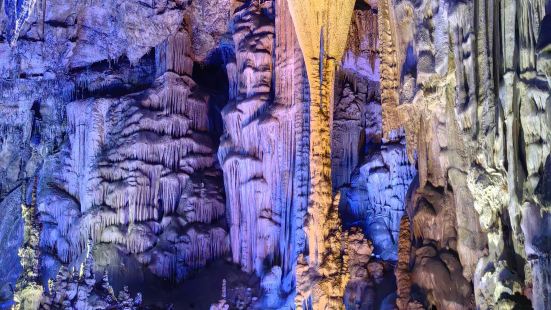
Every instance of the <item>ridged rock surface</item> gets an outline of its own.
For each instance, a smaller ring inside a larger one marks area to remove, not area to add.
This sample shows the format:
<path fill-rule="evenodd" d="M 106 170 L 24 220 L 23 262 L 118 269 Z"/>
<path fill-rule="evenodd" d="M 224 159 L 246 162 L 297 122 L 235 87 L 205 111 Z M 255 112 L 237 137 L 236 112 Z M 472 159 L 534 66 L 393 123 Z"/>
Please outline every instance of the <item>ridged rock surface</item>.
<path fill-rule="evenodd" d="M 261 3 L 236 1 L 232 19 L 234 25 L 233 40 L 235 51 L 235 61 L 226 64 L 230 86 L 230 98 L 222 113 L 225 128 L 218 154 L 224 173 L 224 180 L 227 196 L 226 204 L 233 261 L 241 266 L 244 271 L 254 272 L 260 276 L 273 278 L 273 268 L 277 268 L 279 274 L 273 298 L 266 295 L 265 306 L 277 308 L 289 303 L 285 299 L 294 289 L 294 268 L 297 255 L 305 246 L 303 227 L 303 220 L 306 209 L 308 166 L 308 145 L 307 125 L 308 97 L 305 68 L 286 4 L 267 1 Z"/>
<path fill-rule="evenodd" d="M 191 7 L 186 1 L 100 1 L 88 2 L 60 1 L 37 1 L 21 26 L 12 22 L 26 12 L 11 9 L 27 2 L 2 1 L 0 48 L 2 139 L 0 171 L 2 178 L 0 189 L 2 204 L 11 205 L 3 211 L 15 216 L 13 222 L 21 221 L 10 197 L 20 191 L 15 188 L 28 187 L 34 175 L 38 176 L 37 202 L 42 229 L 40 243 L 43 250 L 41 259 L 42 281 L 54 277 L 60 264 L 79 266 L 88 237 L 99 244 L 94 250 L 98 272 L 108 268 L 119 285 L 153 274 L 160 279 L 182 280 L 193 270 L 204 267 L 206 262 L 227 255 L 229 247 L 225 218 L 225 201 L 222 174 L 216 158 L 218 135 L 213 135 L 216 119 L 210 119 L 210 102 L 216 95 L 205 91 L 203 76 L 207 70 L 194 62 L 204 60 L 228 28 L 229 10 L 222 3 L 208 6 L 208 13 L 217 18 L 209 21 L 209 29 L 196 24 L 199 30 L 183 23 L 184 18 L 204 21 L 205 7 L 196 2 Z M 11 246 L 22 236 L 2 228 L 3 246 Z M 1 293 L 9 297 L 8 285 Z M 9 265 L 10 254 L 4 257 Z M 8 279 L 2 275 L 2 284 Z"/>
<path fill-rule="evenodd" d="M 157 276 L 181 280 L 190 269 L 204 266 L 207 261 L 225 254 L 227 250 L 225 226 L 214 223 L 225 214 L 220 170 L 215 167 L 214 145 L 208 133 L 208 96 L 202 92 L 191 78 L 193 62 L 190 58 L 190 39 L 184 31 L 171 36 L 155 49 L 155 69 L 157 76 L 150 89 L 115 99 L 108 98 L 73 101 L 67 105 L 68 139 L 58 154 L 44 165 L 38 203 L 44 225 L 41 239 L 42 245 L 63 263 L 71 263 L 79 257 L 88 238 L 111 247 L 103 249 L 105 257 L 97 260 L 103 266 L 114 266 L 120 256 L 128 253 Z"/>
<path fill-rule="evenodd" d="M 43 294 L 45 304 L 60 302 L 60 295 L 77 308 L 94 301 L 94 290 L 110 305 L 117 304 L 100 283 L 87 284 L 107 270 L 115 291 L 130 283 L 132 294 L 143 288 L 143 303 L 163 308 L 172 302 L 176 309 L 198 308 L 321 309 L 438 309 L 551 308 L 551 215 L 551 3 L 544 0 L 520 1 L 338 0 L 123 0 L 4 0 L 0 2 L 0 280 L 0 308 L 9 307 L 12 297 L 39 294 L 60 269 L 72 288 L 61 285 Z M 40 229 L 40 248 L 32 249 L 23 234 Z M 141 300 L 124 289 L 119 302 L 129 306 Z M 67 270 L 85 263 L 84 278 Z M 85 260 L 88 242 L 94 243 L 92 254 Z M 30 219 L 27 204 L 39 212 Z M 38 304 L 38 299 L 26 298 L 24 305 Z"/>
<path fill-rule="evenodd" d="M 537 188 L 542 188 L 545 161 L 549 154 L 549 93 L 547 62 L 549 5 L 542 1 L 529 2 L 497 3 L 491 1 L 451 3 L 437 2 L 386 1 L 379 4 L 379 16 L 387 23 L 382 61 L 392 74 L 381 74 L 383 90 L 396 88 L 399 101 L 382 98 L 382 106 L 399 117 L 382 117 L 385 131 L 405 126 L 409 159 L 417 158 L 418 182 L 413 189 L 407 212 L 412 222 L 416 251 L 411 256 L 413 286 L 422 289 L 427 301 L 416 301 L 447 308 L 473 308 L 487 309 L 494 307 L 527 307 L 530 298 L 534 309 L 548 308 L 549 290 L 546 278 L 547 255 L 541 250 L 547 247 L 548 232 L 544 224 L 547 220 L 548 203 L 539 199 Z M 456 283 L 449 291 L 439 291 L 443 283 Z M 474 298 L 470 297 L 466 280 L 472 282 Z"/>

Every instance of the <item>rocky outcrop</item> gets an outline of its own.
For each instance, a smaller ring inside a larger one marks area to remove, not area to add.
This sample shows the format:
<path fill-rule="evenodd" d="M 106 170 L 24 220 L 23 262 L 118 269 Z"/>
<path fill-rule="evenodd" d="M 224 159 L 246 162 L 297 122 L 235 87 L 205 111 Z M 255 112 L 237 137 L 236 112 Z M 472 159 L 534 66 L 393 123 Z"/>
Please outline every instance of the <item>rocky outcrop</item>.
<path fill-rule="evenodd" d="M 17 310 L 22 309 L 37 309 L 41 299 L 42 294 L 44 290 L 40 283 L 40 262 L 40 251 L 39 244 L 40 230 L 41 226 L 38 217 L 36 202 L 36 185 L 37 181 L 36 177 L 32 188 L 31 201 L 28 206 L 24 204 L 21 206 L 22 212 L 22 217 L 24 220 L 24 237 L 22 245 L 18 252 L 22 269 L 23 269 L 17 281 L 14 293 L 14 304 L 12 308 Z"/>
<path fill-rule="evenodd" d="M 344 302 L 347 309 L 364 309 L 373 306 L 374 299 L 368 297 L 369 290 L 368 288 L 373 280 L 370 276 L 368 264 L 370 260 L 373 249 L 371 242 L 366 239 L 361 229 L 353 228 L 348 232 L 346 250 L 347 250 L 349 279 L 345 289 Z"/>
<path fill-rule="evenodd" d="M 3 284 L 0 288 L 0 298 L 2 307 L 7 307 L 8 301 L 13 299 L 13 289 L 21 271 L 21 266 L 19 261 L 18 250 L 22 244 L 24 239 L 24 221 L 21 212 L 21 208 L 23 195 L 21 186 L 4 198 L 0 204 L 0 231 L 2 232 L 0 240 L 0 265 L 5 266 L 0 272 L 0 280 Z"/>
<path fill-rule="evenodd" d="M 216 148 L 208 133 L 208 98 L 191 78 L 193 66 L 190 51 L 191 45 L 187 32 L 180 32 L 169 37 L 166 42 L 156 47 L 155 56 L 156 79 L 150 89 L 118 98 L 87 99 L 72 102 L 67 105 L 68 139 L 58 156 L 45 164 L 39 201 L 39 208 L 45 225 L 42 234 L 42 245 L 63 263 L 71 263 L 79 257 L 88 238 L 111 246 L 102 249 L 104 257 L 99 265 L 108 266 L 128 255 L 148 268 L 150 272 L 161 277 L 181 280 L 192 269 L 204 266 L 207 261 L 225 254 L 227 250 L 226 232 L 222 223 L 215 223 L 224 216 L 224 200 L 219 171 L 216 167 L 214 152 Z"/>
<path fill-rule="evenodd" d="M 241 265 L 246 272 L 256 271 L 260 275 L 263 271 L 263 265 L 266 260 L 269 264 L 277 256 L 280 231 L 280 213 L 273 210 L 268 179 L 270 175 L 264 176 L 263 154 L 273 145 L 273 137 L 269 136 L 274 131 L 266 131 L 260 117 L 271 102 L 272 66 L 274 30 L 273 13 L 271 3 L 267 3 L 264 9 L 253 4 L 244 4 L 234 12 L 233 20 L 236 30 L 233 36 L 235 48 L 235 63 L 227 64 L 230 85 L 236 89 L 235 97 L 230 97 L 230 103 L 223 108 L 222 115 L 225 125 L 225 131 L 218 154 L 223 169 L 226 190 L 232 254 L 233 261 Z"/>
<path fill-rule="evenodd" d="M 341 209 L 349 225 L 357 225 L 365 229 L 366 235 L 373 241 L 375 255 L 385 260 L 397 261 L 398 245 L 398 236 L 401 218 L 405 211 L 406 195 L 415 173 L 415 168 L 408 163 L 406 148 L 403 140 L 399 142 L 387 142 L 379 145 L 375 144 L 367 153 L 363 163 L 352 175 L 350 186 L 342 189 L 347 201 L 341 201 Z"/>
<path fill-rule="evenodd" d="M 539 183 L 548 151 L 545 125 L 541 125 L 547 117 L 544 102 L 548 102 L 549 85 L 543 81 L 545 74 L 538 63 L 537 41 L 545 36 L 544 22 L 546 14 L 543 3 L 524 3 L 496 4 L 492 2 L 439 3 L 406 1 L 392 3 L 378 11 L 391 26 L 386 33 L 388 52 L 397 61 L 389 60 L 387 64 L 395 64 L 401 74 L 398 85 L 399 105 L 390 108 L 400 116 L 388 118 L 392 123 L 405 125 L 410 158 L 417 156 L 420 182 L 409 211 L 416 236 L 435 245 L 417 247 L 413 269 L 413 282 L 423 289 L 432 286 L 422 278 L 415 278 L 416 269 L 421 267 L 419 275 L 437 271 L 439 267 L 423 268 L 429 264 L 444 262 L 446 273 L 432 276 L 440 282 L 449 275 L 464 288 L 466 281 L 473 281 L 477 307 L 484 309 L 497 305 L 524 306 L 531 296 L 534 307 L 542 309 L 541 302 L 530 293 L 530 287 L 541 285 L 539 277 L 535 279 L 527 259 L 526 237 L 534 232 L 524 232 L 521 223 L 530 217 L 531 209 L 540 209 L 543 205 L 535 201 L 534 187 Z M 460 260 L 448 259 L 442 251 L 442 242 L 454 241 L 447 246 Z M 396 75 L 381 74 L 382 83 L 393 87 Z M 445 307 L 471 307 L 468 302 L 459 305 L 454 301 Z M 429 297 L 439 292 L 430 289 L 424 293 Z M 445 297 L 436 297 L 432 303 L 445 301 Z M 456 286 L 456 291 L 464 294 L 468 291 Z M 466 301 L 467 295 L 460 295 L 455 299 Z M 547 234 L 541 226 L 534 229 Z"/>
<path fill-rule="evenodd" d="M 204 20 L 202 6 L 181 1 L 155 2 L 140 1 L 112 2 L 37 1 L 34 9 L 22 12 L 29 2 L 6 1 L 2 3 L 0 53 L 2 125 L 2 150 L 0 199 L 18 187 L 28 187 L 30 177 L 38 175 L 37 206 L 41 223 L 42 281 L 53 278 L 60 263 L 74 265 L 80 261 L 88 238 L 99 244 L 94 251 L 99 272 L 108 266 L 127 265 L 126 269 L 110 270 L 117 285 L 151 272 L 161 278 L 181 280 L 193 270 L 204 266 L 208 261 L 225 255 L 229 250 L 224 216 L 225 206 L 221 172 L 215 156 L 218 136 L 211 137 L 214 120 L 209 119 L 211 95 L 205 92 L 201 68 L 194 65 L 194 61 L 204 59 L 227 29 L 229 10 L 213 4 L 207 9 L 218 18 L 209 21 L 209 28 L 196 29 L 183 22 L 184 18 Z M 26 20 L 15 28 L 14 20 L 27 13 Z"/>
<path fill-rule="evenodd" d="M 472 309 L 474 305 L 474 297 L 471 285 L 463 275 L 463 267 L 457 256 L 457 234 L 455 228 L 456 221 L 452 193 L 439 193 L 437 189 L 428 186 L 416 191 L 412 198 L 413 213 L 412 218 L 412 238 L 415 242 L 412 251 L 413 266 L 411 270 L 411 282 L 421 292 L 411 292 L 423 296 L 426 300 L 413 300 L 431 306 L 448 309 Z M 444 287 L 443 283 L 450 283 Z"/>
<path fill-rule="evenodd" d="M 142 301 L 142 297 L 141 293 L 137 293 L 135 297 L 131 296 L 127 286 L 116 296 L 109 282 L 108 272 L 104 272 L 102 279 L 97 282 L 95 274 L 91 243 L 89 243 L 85 260 L 81 265 L 79 273 L 76 269 L 70 272 L 66 266 L 62 266 L 54 279 L 49 281 L 48 286 L 48 292 L 43 295 L 40 301 L 39 309 L 44 310 L 65 308 L 72 309 L 114 309 L 119 308 L 133 310 L 140 308 Z"/>
<path fill-rule="evenodd" d="M 332 167 L 334 188 L 342 193 L 343 198 L 340 203 L 340 210 L 346 227 L 359 226 L 364 230 L 366 235 L 373 243 L 375 256 L 384 260 L 393 261 L 397 259 L 398 232 L 401 218 L 405 211 L 407 192 L 416 173 L 415 166 L 408 160 L 404 129 L 396 129 L 390 137 L 383 137 L 383 125 L 384 109 L 381 103 L 382 90 L 380 80 L 381 60 L 377 51 L 379 39 L 378 26 L 378 13 L 375 8 L 365 4 L 356 6 L 342 69 L 337 80 L 332 137 Z"/>

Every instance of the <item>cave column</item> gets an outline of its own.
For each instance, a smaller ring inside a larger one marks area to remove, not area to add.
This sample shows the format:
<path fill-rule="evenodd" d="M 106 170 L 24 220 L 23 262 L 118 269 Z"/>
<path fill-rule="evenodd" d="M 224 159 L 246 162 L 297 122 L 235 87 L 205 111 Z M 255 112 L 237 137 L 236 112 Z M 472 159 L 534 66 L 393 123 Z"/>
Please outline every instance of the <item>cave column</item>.
<path fill-rule="evenodd" d="M 344 309 L 342 300 L 348 275 L 344 271 L 347 259 L 342 255 L 345 245 L 338 210 L 338 198 L 333 200 L 331 180 L 331 127 L 335 72 L 337 62 L 341 59 L 345 49 L 355 1 L 347 0 L 287 0 L 293 22 L 306 65 L 310 87 L 310 144 L 309 153 L 310 183 L 307 219 L 305 225 L 308 248 L 308 254 L 300 256 L 297 266 L 297 293 L 296 304 L 298 310 L 307 302 L 312 309 Z"/>
<path fill-rule="evenodd" d="M 328 212 L 333 200 L 332 193 L 331 170 L 331 117 L 334 88 L 335 63 L 334 59 L 324 59 L 322 62 L 322 70 L 310 72 L 311 109 L 310 130 L 310 181 L 311 185 L 310 189 L 308 215 L 309 215 L 309 222 L 307 226 L 309 246 L 310 266 L 315 267 L 323 261 L 322 255 L 324 251 L 324 237 L 321 228 L 325 223 Z M 312 67 L 319 68 L 319 60 L 313 58 L 312 63 Z M 318 75 L 321 71 L 322 76 Z"/>

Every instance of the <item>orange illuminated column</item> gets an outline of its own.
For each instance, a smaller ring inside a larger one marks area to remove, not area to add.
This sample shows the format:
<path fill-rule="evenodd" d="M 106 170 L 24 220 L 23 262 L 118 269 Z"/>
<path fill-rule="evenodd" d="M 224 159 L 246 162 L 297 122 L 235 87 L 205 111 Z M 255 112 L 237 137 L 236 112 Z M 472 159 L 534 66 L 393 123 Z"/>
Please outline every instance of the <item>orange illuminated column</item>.
<path fill-rule="evenodd" d="M 342 262 L 337 262 L 336 245 L 331 243 L 329 233 L 338 227 L 329 227 L 330 223 L 340 225 L 340 219 L 334 219 L 335 205 L 332 194 L 331 175 L 331 154 L 330 145 L 335 72 L 336 65 L 341 59 L 345 49 L 355 1 L 351 0 L 287 0 L 299 42 L 305 61 L 310 87 L 311 102 L 310 111 L 310 190 L 307 222 L 305 226 L 308 242 L 307 271 L 297 269 L 297 282 L 304 282 L 303 275 L 308 275 L 311 288 L 307 294 L 297 292 L 297 309 L 302 308 L 303 299 L 311 297 L 313 309 L 331 309 L 342 308 L 342 295 L 346 281 L 335 278 L 337 274 L 342 274 Z"/>

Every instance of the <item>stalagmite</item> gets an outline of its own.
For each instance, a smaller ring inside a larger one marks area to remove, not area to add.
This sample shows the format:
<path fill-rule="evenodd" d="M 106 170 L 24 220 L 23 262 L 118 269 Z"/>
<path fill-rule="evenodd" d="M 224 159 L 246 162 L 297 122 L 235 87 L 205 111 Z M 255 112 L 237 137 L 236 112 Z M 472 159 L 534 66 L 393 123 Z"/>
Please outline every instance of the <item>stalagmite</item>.
<path fill-rule="evenodd" d="M 379 49 L 381 60 L 381 103 L 383 107 L 383 135 L 388 138 L 391 132 L 398 129 L 401 125 L 397 109 L 399 103 L 398 88 L 399 84 L 398 80 L 400 72 L 398 67 L 401 63 L 398 58 L 394 33 L 396 32 L 395 20 L 393 12 L 393 5 L 391 0 L 382 0 L 378 2 L 378 32 L 380 48 Z"/>
<path fill-rule="evenodd" d="M 38 218 L 36 203 L 36 194 L 37 178 L 35 178 L 32 188 L 31 199 L 31 203 L 29 206 L 23 205 L 21 206 L 23 217 L 25 222 L 24 231 L 24 242 L 22 246 L 19 250 L 19 255 L 23 271 L 18 280 L 15 289 L 13 310 L 38 310 L 43 291 L 43 287 L 40 284 L 39 270 L 40 266 L 40 251 L 39 247 L 40 229 L 40 225 Z"/>
<path fill-rule="evenodd" d="M 397 294 L 396 305 L 399 310 L 409 309 L 408 305 L 410 301 L 411 285 L 411 277 L 409 268 L 410 262 L 411 243 L 410 228 L 410 222 L 408 216 L 406 215 L 402 217 L 400 225 L 399 245 L 398 252 L 398 260 L 395 272 L 397 284 Z"/>
<path fill-rule="evenodd" d="M 347 309 L 364 309 L 373 304 L 374 300 L 370 300 L 367 295 L 368 291 L 367 287 L 370 281 L 369 276 L 368 266 L 373 250 L 371 242 L 366 239 L 362 230 L 354 227 L 347 232 L 346 239 L 346 254 L 348 258 L 347 264 L 349 276 L 344 297 L 344 303 Z"/>

